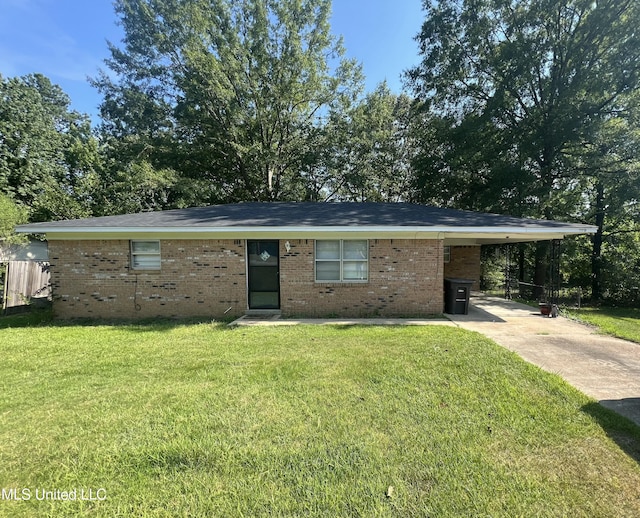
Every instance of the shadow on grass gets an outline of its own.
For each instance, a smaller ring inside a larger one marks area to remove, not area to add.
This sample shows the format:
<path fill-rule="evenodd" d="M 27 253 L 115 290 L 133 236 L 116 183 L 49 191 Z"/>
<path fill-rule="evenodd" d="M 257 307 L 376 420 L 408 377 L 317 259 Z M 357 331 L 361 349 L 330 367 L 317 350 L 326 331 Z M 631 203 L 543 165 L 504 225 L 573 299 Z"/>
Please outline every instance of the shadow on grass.
<path fill-rule="evenodd" d="M 0 316 L 0 329 L 11 328 L 38 327 L 51 325 L 52 319 L 52 311 L 47 309 L 48 310 L 36 310 L 28 312 L 11 315 Z"/>
<path fill-rule="evenodd" d="M 43 310 L 7 316 L 0 316 L 0 329 L 15 328 L 46 327 L 53 327 L 58 328 L 84 326 L 89 327 L 99 326 L 122 327 L 133 332 L 149 332 L 168 331 L 180 327 L 189 325 L 208 324 L 224 327 L 232 320 L 214 320 L 210 317 L 176 318 L 152 318 L 135 320 L 131 319 L 112 319 L 90 318 L 67 319 L 63 320 L 54 319 L 51 310 Z"/>
<path fill-rule="evenodd" d="M 366 330 L 376 326 L 388 328 L 402 328 L 407 327 L 403 324 L 399 324 L 395 323 L 391 324 L 378 324 L 358 323 L 327 323 L 329 324 L 324 324 L 327 328 L 338 331 Z"/>
<path fill-rule="evenodd" d="M 583 406 L 581 410 L 595 419 L 608 436 L 628 455 L 640 464 L 640 426 L 636 425 L 632 420 L 611 409 L 606 407 L 599 403 L 593 402 Z M 640 404 L 640 399 L 635 398 L 628 402 L 636 405 Z M 619 403 L 623 403 L 628 400 L 624 400 Z M 604 402 L 607 404 L 611 402 Z"/>
<path fill-rule="evenodd" d="M 209 471 L 214 471 L 219 467 L 214 454 L 209 452 L 197 450 L 164 448 L 157 451 L 153 451 L 136 455 L 129 455 L 124 464 L 133 466 L 137 472 L 154 472 L 161 471 L 163 472 L 190 469 L 205 469 Z"/>

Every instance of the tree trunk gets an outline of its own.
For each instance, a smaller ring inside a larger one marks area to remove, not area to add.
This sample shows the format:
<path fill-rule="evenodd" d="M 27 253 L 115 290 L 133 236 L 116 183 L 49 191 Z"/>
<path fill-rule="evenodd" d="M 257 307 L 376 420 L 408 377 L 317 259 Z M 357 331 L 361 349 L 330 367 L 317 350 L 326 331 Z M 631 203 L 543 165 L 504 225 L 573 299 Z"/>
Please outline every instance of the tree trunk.
<path fill-rule="evenodd" d="M 545 288 L 547 279 L 548 263 L 548 257 L 549 241 L 540 241 L 536 243 L 535 253 L 534 290 L 534 299 L 542 299 L 545 295 Z"/>
<path fill-rule="evenodd" d="M 591 238 L 592 244 L 591 267 L 591 288 L 593 301 L 599 301 L 602 297 L 602 257 L 603 229 L 605 217 L 604 196 L 604 187 L 599 180 L 596 185 L 596 205 L 595 222 L 597 229 L 596 233 Z"/>
<path fill-rule="evenodd" d="M 526 246 L 524 243 L 520 243 L 518 247 L 518 282 L 525 282 L 526 275 L 525 268 L 525 256 Z"/>
<path fill-rule="evenodd" d="M 520 297 L 525 298 L 529 298 L 531 294 L 531 290 L 523 283 L 527 283 L 526 268 L 526 245 L 523 243 L 519 243 L 517 252 L 518 270 L 518 290 Z"/>

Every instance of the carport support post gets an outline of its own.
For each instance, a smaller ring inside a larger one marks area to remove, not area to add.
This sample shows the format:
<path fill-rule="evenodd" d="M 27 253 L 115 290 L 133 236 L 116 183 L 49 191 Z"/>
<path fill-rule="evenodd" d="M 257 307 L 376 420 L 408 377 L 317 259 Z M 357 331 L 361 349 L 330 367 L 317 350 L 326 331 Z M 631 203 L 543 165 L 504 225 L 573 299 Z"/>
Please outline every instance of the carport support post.
<path fill-rule="evenodd" d="M 560 285 L 560 266 L 561 240 L 551 240 L 549 267 L 549 302 L 552 304 L 557 306 L 559 297 Z"/>
<path fill-rule="evenodd" d="M 548 286 L 547 277 L 549 262 L 549 241 L 539 241 L 535 243 L 535 261 L 533 287 L 534 292 L 533 293 L 535 300 L 541 300 L 544 296 L 548 297 L 550 294 L 546 292 L 545 286 Z"/>
<path fill-rule="evenodd" d="M 507 301 L 512 299 L 511 290 L 511 253 L 510 246 L 511 245 L 507 244 L 505 254 L 505 292 L 504 297 Z"/>
<path fill-rule="evenodd" d="M 551 248 L 550 273 L 550 279 L 552 294 L 552 301 L 554 304 L 558 304 L 560 285 L 560 240 L 553 240 Z"/>

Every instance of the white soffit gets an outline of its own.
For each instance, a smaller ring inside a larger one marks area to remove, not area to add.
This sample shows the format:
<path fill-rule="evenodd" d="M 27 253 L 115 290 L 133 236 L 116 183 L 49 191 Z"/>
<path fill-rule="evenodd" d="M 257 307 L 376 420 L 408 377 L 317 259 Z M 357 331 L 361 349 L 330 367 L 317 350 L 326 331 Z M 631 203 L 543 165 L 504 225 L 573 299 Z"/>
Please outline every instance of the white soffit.
<path fill-rule="evenodd" d="M 446 244 L 464 244 L 475 245 L 560 239 L 568 235 L 595 233 L 595 227 L 588 225 L 557 226 L 553 228 L 532 226 L 522 227 L 449 227 L 445 226 L 429 227 L 390 226 L 316 227 L 240 227 L 118 227 L 48 227 L 41 224 L 36 227 L 25 225 L 20 228 L 20 232 L 46 234 L 48 240 L 91 239 L 134 239 L 143 238 L 166 239 L 250 239 L 254 238 L 281 239 L 330 239 L 334 238 L 389 239 L 444 239 Z"/>

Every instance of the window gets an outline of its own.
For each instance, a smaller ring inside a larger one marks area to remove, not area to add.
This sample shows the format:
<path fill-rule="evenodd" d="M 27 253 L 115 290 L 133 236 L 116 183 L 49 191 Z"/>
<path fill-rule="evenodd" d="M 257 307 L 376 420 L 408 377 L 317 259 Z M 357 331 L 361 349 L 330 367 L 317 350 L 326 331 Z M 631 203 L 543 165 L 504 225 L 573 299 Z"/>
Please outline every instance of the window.
<path fill-rule="evenodd" d="M 160 243 L 159 241 L 131 241 L 131 265 L 133 269 L 140 270 L 159 270 L 161 266 Z"/>
<path fill-rule="evenodd" d="M 444 246 L 443 253 L 444 264 L 445 263 L 450 263 L 451 257 L 451 247 L 449 246 Z"/>
<path fill-rule="evenodd" d="M 316 270 L 315 279 L 319 282 L 360 282 L 368 280 L 368 242 L 364 240 L 322 240 L 315 242 L 315 260 Z"/>

